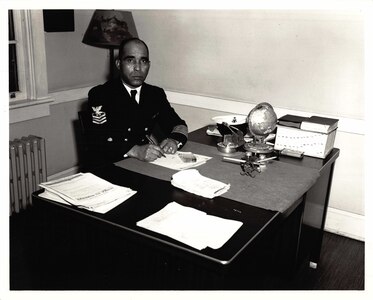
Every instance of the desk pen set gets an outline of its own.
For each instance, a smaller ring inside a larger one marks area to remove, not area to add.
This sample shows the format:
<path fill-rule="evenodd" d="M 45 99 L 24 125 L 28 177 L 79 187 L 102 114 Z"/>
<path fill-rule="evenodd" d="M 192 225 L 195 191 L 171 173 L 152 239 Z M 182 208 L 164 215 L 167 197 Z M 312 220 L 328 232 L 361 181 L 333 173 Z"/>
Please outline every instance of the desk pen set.
<path fill-rule="evenodd" d="M 245 121 L 240 123 L 241 128 L 230 124 L 235 123 L 235 117 L 229 122 L 222 122 L 218 128 L 223 137 L 223 141 L 218 143 L 217 146 L 218 150 L 223 153 L 230 154 L 237 152 L 238 148 L 242 147 L 245 151 L 244 157 L 240 159 L 228 157 L 223 157 L 223 161 L 240 164 L 242 170 L 241 174 L 255 177 L 255 173 L 260 173 L 267 163 L 277 158 L 277 155 L 274 155 L 274 145 L 267 142 L 271 133 L 276 129 L 277 117 L 272 107 L 269 103 L 263 102 L 255 106 L 250 112 Z M 245 126 L 250 138 L 248 142 L 245 141 L 244 134 L 242 131 L 242 125 Z M 228 129 L 229 131 L 222 129 L 222 125 Z"/>

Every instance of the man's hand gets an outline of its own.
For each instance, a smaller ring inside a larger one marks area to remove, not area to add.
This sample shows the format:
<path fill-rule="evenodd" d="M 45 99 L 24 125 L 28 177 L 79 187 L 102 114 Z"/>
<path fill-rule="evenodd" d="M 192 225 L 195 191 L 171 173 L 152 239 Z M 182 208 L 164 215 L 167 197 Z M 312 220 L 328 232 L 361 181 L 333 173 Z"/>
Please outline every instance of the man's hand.
<path fill-rule="evenodd" d="M 161 142 L 160 147 L 163 149 L 164 153 L 170 154 L 174 154 L 178 150 L 177 143 L 175 140 L 168 138 L 167 138 Z"/>
<path fill-rule="evenodd" d="M 130 157 L 133 157 L 138 159 L 142 161 L 150 162 L 153 161 L 158 158 L 162 157 L 164 154 L 164 152 L 160 146 L 158 146 L 150 144 L 145 144 L 147 145 L 136 145 L 126 154 Z"/>

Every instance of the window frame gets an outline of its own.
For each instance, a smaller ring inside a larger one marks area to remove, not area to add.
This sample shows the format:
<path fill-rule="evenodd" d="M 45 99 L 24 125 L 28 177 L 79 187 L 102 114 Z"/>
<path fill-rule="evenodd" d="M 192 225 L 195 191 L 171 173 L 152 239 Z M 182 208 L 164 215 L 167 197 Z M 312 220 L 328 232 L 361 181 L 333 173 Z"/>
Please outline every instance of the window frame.
<path fill-rule="evenodd" d="M 15 38 L 14 42 L 10 41 L 9 40 L 9 44 L 15 44 L 16 48 L 17 70 L 19 91 L 11 92 L 15 94 L 15 98 L 11 98 L 9 92 L 9 99 L 10 103 L 14 103 L 23 100 L 27 100 L 26 80 L 25 59 L 24 55 L 25 49 L 25 43 L 24 39 L 25 35 L 22 30 L 25 26 L 24 23 L 25 19 L 23 18 L 24 12 L 19 10 L 12 10 L 13 14 L 13 20 L 14 20 L 13 24 L 14 28 Z"/>
<path fill-rule="evenodd" d="M 15 35 L 17 43 L 17 64 L 20 92 L 15 92 L 16 98 L 11 98 L 9 92 L 9 122 L 14 123 L 50 115 L 49 105 L 53 102 L 53 98 L 48 93 L 48 88 L 44 31 L 43 16 L 42 10 L 13 10 L 13 15 Z"/>

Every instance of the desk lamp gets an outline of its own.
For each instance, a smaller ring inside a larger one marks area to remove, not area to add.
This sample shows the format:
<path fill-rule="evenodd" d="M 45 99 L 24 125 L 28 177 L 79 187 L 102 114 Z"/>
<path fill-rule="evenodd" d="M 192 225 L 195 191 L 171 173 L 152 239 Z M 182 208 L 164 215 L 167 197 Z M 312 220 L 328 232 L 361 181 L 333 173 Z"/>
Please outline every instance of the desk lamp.
<path fill-rule="evenodd" d="M 89 45 L 104 48 L 108 48 L 110 52 L 110 76 L 113 77 L 115 68 L 114 61 L 114 49 L 119 47 L 122 40 L 138 36 L 133 17 L 131 12 L 115 10 L 95 10 L 91 20 L 83 38 L 82 42 Z"/>

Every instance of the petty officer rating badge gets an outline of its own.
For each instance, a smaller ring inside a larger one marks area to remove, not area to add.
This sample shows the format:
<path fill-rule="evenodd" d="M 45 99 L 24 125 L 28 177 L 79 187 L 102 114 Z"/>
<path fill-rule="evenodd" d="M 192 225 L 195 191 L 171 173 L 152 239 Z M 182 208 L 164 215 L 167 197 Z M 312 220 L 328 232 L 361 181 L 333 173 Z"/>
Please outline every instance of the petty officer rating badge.
<path fill-rule="evenodd" d="M 101 110 L 102 106 L 98 106 L 96 107 L 92 107 L 92 108 L 94 112 L 92 114 L 92 122 L 96 124 L 102 124 L 106 122 L 107 121 L 106 117 L 106 113 L 102 111 Z"/>

